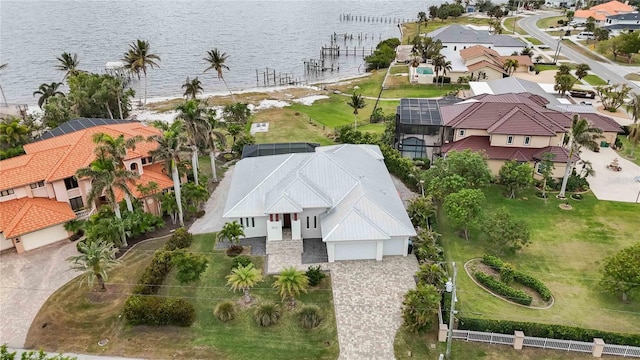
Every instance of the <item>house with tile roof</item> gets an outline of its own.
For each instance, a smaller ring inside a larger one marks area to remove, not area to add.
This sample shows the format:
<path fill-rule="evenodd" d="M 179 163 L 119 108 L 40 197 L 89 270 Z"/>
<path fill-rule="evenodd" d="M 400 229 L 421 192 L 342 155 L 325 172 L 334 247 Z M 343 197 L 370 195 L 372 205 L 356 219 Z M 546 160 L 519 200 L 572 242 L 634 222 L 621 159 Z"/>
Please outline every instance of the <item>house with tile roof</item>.
<path fill-rule="evenodd" d="M 87 195 L 91 188 L 90 179 L 76 179 L 75 174 L 78 169 L 88 166 L 95 158 L 92 138 L 95 133 L 105 133 L 115 137 L 123 135 L 127 138 L 140 135 L 146 138 L 151 135 L 158 134 L 158 130 L 138 122 L 123 121 L 98 124 L 97 119 L 76 119 L 63 127 L 55 129 L 40 140 L 23 146 L 26 154 L 20 156 L 0 161 L 0 251 L 14 247 L 19 252 L 27 251 L 59 241 L 67 239 L 70 235 L 64 229 L 64 223 L 77 218 L 86 218 L 97 206 L 87 202 Z M 145 185 L 153 181 L 158 184 L 161 190 L 173 188 L 173 181 L 164 173 L 162 164 L 154 164 L 149 152 L 156 148 L 157 144 L 145 141 L 138 144 L 134 150 L 128 150 L 123 164 L 126 168 L 137 172 L 141 176 L 135 183 Z M 144 199 L 143 207 L 150 212 L 157 212 L 158 206 L 153 199 Z M 135 197 L 141 199 L 142 195 L 134 184 L 129 187 Z M 123 199 L 123 194 L 119 194 L 119 200 Z"/>
<path fill-rule="evenodd" d="M 289 244 L 288 250 L 302 252 L 302 242 L 307 239 L 321 239 L 326 246 L 328 261 L 367 259 L 382 260 L 383 256 L 407 256 L 409 237 L 417 235 L 414 229 L 383 160 L 383 155 L 377 145 L 341 145 L 316 147 L 315 152 L 249 157 L 240 160 L 236 165 L 223 214 L 229 221 L 238 221 L 244 228 L 245 237 L 259 237 L 266 238 L 267 255 L 272 244 Z"/>
<path fill-rule="evenodd" d="M 621 14 L 626 14 L 635 11 L 634 7 L 616 0 L 614 0 L 601 4 L 597 5 L 587 9 L 576 10 L 574 16 L 574 22 L 578 24 L 584 24 L 589 17 L 593 17 L 596 21 L 597 24 L 603 24 L 609 16 Z"/>

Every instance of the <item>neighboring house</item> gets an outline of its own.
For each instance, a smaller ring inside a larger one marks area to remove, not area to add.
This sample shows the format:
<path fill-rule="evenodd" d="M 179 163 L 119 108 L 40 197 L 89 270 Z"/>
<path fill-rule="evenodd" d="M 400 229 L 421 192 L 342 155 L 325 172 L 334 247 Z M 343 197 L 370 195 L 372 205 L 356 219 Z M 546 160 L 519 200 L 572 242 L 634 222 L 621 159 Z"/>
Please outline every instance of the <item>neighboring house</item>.
<path fill-rule="evenodd" d="M 636 12 L 631 13 L 621 14 L 607 16 L 607 17 L 602 27 L 610 31 L 611 35 L 614 36 L 618 35 L 623 32 L 632 32 L 640 29 L 640 13 Z"/>
<path fill-rule="evenodd" d="M 536 95 L 544 100 L 542 100 L 545 104 L 558 105 L 562 105 L 566 99 L 562 99 L 560 95 L 553 88 L 553 84 L 542 84 L 514 77 L 509 77 L 500 79 L 483 82 L 470 82 L 470 96 L 475 96 L 483 94 L 496 94 L 523 93 L 528 93 Z"/>
<path fill-rule="evenodd" d="M 95 158 L 94 151 L 95 145 L 92 140 L 93 134 L 101 132 L 116 137 L 122 134 L 127 138 L 139 135 L 146 137 L 160 132 L 156 129 L 137 122 L 103 119 L 77 119 L 68 122 L 42 136 L 41 140 L 24 145 L 25 155 L 0 161 L 0 251 L 13 247 L 20 253 L 69 238 L 69 234 L 63 228 L 64 223 L 77 218 L 86 218 L 95 208 L 96 204 L 87 203 L 87 195 L 91 188 L 90 179 L 76 179 L 75 172 L 80 168 L 88 166 Z M 129 150 L 124 161 L 124 167 L 140 174 L 137 184 L 147 184 L 152 181 L 156 182 L 162 190 L 174 187 L 171 179 L 164 174 L 162 164 L 154 164 L 148 152 L 156 148 L 157 144 L 145 141 L 138 144 L 134 150 Z M 148 211 L 157 213 L 158 205 L 151 197 L 142 202 Z M 135 186 L 129 186 L 136 198 L 142 197 Z"/>
<path fill-rule="evenodd" d="M 508 56 L 512 54 L 516 51 L 519 53 L 527 46 L 524 42 L 508 35 L 503 35 L 493 34 L 486 30 L 475 29 L 467 25 L 452 24 L 448 26 L 442 27 L 431 32 L 426 35 L 434 40 L 440 40 L 445 48 L 457 51 L 465 49 L 473 46 L 480 45 L 496 51 L 501 55 Z"/>
<path fill-rule="evenodd" d="M 488 95 L 484 94 L 453 105 L 441 107 L 442 121 L 446 127 L 445 136 L 448 142 L 442 146 L 441 152 L 446 155 L 450 151 L 459 151 L 467 149 L 484 152 L 488 158 L 488 164 L 493 174 L 497 175 L 506 160 L 515 160 L 521 162 L 529 162 L 535 170 L 535 175 L 539 178 L 539 167 L 545 153 L 555 153 L 555 169 L 552 176 L 559 178 L 563 176 L 569 151 L 562 146 L 565 135 L 570 129 L 572 121 L 572 114 L 544 108 L 539 101 L 543 100 L 539 96 L 528 94 L 514 94 Z M 604 131 L 602 141 L 613 143 L 617 134 L 623 130 L 613 119 L 594 113 L 577 114 L 587 119 L 595 126 Z"/>
<path fill-rule="evenodd" d="M 267 245 L 272 242 L 319 238 L 326 244 L 329 262 L 341 260 L 372 259 L 381 260 L 383 256 L 396 255 L 407 256 L 409 237 L 417 235 L 385 165 L 379 148 L 375 145 L 345 145 L 317 147 L 314 153 L 300 153 L 246 158 L 239 161 L 235 168 L 223 215 L 230 221 L 236 220 L 243 226 L 246 237 L 266 237 Z"/>
<path fill-rule="evenodd" d="M 607 17 L 614 15 L 630 13 L 634 11 L 634 7 L 622 2 L 614 0 L 606 3 L 597 5 L 585 10 L 576 10 L 574 16 L 573 22 L 577 24 L 585 24 L 589 17 L 593 17 L 596 21 L 597 24 L 605 24 Z"/>

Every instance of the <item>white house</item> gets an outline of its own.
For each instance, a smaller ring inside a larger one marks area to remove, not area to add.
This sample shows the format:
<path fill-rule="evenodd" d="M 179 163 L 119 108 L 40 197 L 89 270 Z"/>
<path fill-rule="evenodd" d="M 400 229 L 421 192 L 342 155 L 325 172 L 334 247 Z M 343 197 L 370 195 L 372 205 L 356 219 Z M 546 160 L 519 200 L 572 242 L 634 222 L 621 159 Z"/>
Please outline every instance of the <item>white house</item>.
<path fill-rule="evenodd" d="M 455 52 L 478 45 L 495 50 L 499 55 L 508 56 L 516 52 L 520 53 L 526 46 L 524 42 L 512 36 L 506 35 L 493 34 L 486 30 L 475 29 L 466 25 L 453 24 L 448 26 L 442 27 L 431 32 L 425 35 L 435 40 L 440 40 L 446 49 L 450 49 Z"/>
<path fill-rule="evenodd" d="M 409 237 L 417 235 L 384 163 L 381 151 L 377 145 L 344 145 L 317 147 L 314 153 L 299 153 L 246 158 L 237 163 L 225 207 L 223 217 L 240 222 L 244 226 L 245 237 L 266 237 L 267 242 L 320 238 L 326 243 L 329 263 L 338 260 L 373 259 L 381 260 L 384 255 L 407 255 Z"/>
<path fill-rule="evenodd" d="M 636 12 L 632 12 L 634 13 L 629 13 L 607 16 L 603 26 L 606 29 L 610 31 L 611 35 L 615 36 L 625 31 L 632 32 L 640 29 L 640 13 Z"/>

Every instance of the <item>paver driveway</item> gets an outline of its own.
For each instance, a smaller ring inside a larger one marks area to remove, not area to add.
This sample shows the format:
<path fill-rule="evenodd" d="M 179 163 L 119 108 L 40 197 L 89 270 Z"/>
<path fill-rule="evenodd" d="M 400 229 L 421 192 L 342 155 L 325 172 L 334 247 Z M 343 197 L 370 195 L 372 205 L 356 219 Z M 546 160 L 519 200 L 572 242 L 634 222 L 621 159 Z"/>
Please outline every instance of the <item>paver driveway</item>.
<path fill-rule="evenodd" d="M 222 216 L 223 214 L 229 189 L 232 182 L 234 166 L 231 166 L 226 172 L 224 176 L 210 197 L 205 206 L 205 215 L 194 222 L 189 229 L 190 232 L 194 234 L 211 233 L 220 230 L 226 221 Z"/>
<path fill-rule="evenodd" d="M 406 257 L 386 257 L 381 261 L 344 261 L 328 264 L 331 271 L 334 300 L 341 360 L 358 360 L 362 359 L 379 360 L 395 359 L 393 347 L 394 339 L 397 331 L 402 324 L 401 307 L 404 294 L 409 290 L 415 287 L 414 275 L 418 269 L 418 264 L 415 256 L 411 255 Z"/>
<path fill-rule="evenodd" d="M 28 331 L 36 315 L 48 297 L 63 285 L 78 275 L 77 272 L 69 271 L 69 266 L 65 259 L 70 256 L 77 255 L 76 243 L 63 241 L 55 244 L 21 254 L 11 252 L 0 255 L 0 345 L 5 343 L 12 347 L 20 348 L 24 346 Z"/>

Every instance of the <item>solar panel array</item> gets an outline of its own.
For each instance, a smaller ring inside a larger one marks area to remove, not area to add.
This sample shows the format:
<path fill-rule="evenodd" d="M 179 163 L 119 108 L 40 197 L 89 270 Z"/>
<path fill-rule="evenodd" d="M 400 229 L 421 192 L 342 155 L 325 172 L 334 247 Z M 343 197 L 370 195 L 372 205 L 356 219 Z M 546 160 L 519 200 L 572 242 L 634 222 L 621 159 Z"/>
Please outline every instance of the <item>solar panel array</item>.
<path fill-rule="evenodd" d="M 85 129 L 97 126 L 118 124 L 131 122 L 130 120 L 116 119 L 87 118 L 86 118 L 78 118 L 64 123 L 57 127 L 53 129 L 42 134 L 38 140 L 44 140 L 55 137 L 71 133 L 76 131 Z"/>
<path fill-rule="evenodd" d="M 252 157 L 296 153 L 304 153 L 315 152 L 315 148 L 321 145 L 314 143 L 310 143 L 299 142 L 295 143 L 275 143 L 265 144 L 245 145 L 242 152 L 242 158 Z"/>

